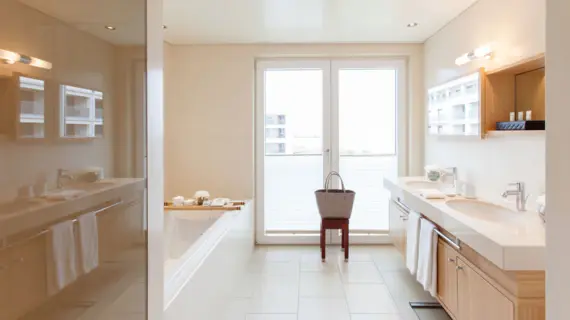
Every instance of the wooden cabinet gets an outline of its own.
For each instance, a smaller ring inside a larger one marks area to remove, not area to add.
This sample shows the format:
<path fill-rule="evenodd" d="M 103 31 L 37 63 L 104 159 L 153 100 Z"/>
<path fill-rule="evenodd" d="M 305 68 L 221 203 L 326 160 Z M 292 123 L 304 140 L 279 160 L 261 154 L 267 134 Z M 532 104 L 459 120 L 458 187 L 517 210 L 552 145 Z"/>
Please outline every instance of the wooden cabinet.
<path fill-rule="evenodd" d="M 448 245 L 440 241 L 438 244 L 438 290 L 437 294 L 440 301 L 445 307 L 448 312 L 453 316 L 457 315 L 458 303 L 458 289 L 457 266 L 457 256 L 455 251 Z"/>
<path fill-rule="evenodd" d="M 455 320 L 504 320 L 527 319 L 525 318 L 515 318 L 515 304 L 496 287 L 488 281 L 481 271 L 471 264 L 458 252 L 442 241 L 440 240 L 438 244 L 438 288 L 437 297 L 440 302 Z"/>
<path fill-rule="evenodd" d="M 406 228 L 407 214 L 398 207 L 394 200 L 391 200 L 389 207 L 389 218 L 390 228 L 389 235 L 393 244 L 403 255 L 405 258 L 406 246 Z"/>
<path fill-rule="evenodd" d="M 514 319 L 514 304 L 497 289 L 487 281 L 473 268 L 460 258 L 457 258 L 457 281 L 458 307 L 457 320 L 477 320 L 481 319 L 490 320 L 509 320 Z"/>
<path fill-rule="evenodd" d="M 18 319 L 43 303 L 47 298 L 46 244 L 46 236 L 42 235 L 20 244 L 5 249 L 0 252 L 0 319 Z"/>

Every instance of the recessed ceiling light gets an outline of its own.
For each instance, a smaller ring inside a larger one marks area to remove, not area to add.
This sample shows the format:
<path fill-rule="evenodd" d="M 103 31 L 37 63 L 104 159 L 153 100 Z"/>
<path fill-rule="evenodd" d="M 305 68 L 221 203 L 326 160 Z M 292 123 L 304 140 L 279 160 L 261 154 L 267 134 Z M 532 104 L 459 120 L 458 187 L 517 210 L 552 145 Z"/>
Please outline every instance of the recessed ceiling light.
<path fill-rule="evenodd" d="M 107 25 L 104 27 L 108 30 L 112 31 L 116 30 L 116 27 L 110 26 L 111 25 Z"/>
<path fill-rule="evenodd" d="M 413 22 L 408 24 L 407 23 L 407 27 L 412 28 L 416 27 L 420 24 L 416 22 Z"/>
<path fill-rule="evenodd" d="M 167 29 L 167 26 L 165 25 L 161 26 L 164 28 L 162 29 Z"/>

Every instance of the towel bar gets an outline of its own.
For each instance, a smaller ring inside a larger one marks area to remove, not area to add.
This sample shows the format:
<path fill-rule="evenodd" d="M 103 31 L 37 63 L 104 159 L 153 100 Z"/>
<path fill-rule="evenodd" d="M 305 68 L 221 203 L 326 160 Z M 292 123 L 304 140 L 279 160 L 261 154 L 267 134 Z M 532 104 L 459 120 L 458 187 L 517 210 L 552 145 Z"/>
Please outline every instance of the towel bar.
<path fill-rule="evenodd" d="M 0 251 L 1 251 L 14 247 L 32 240 L 44 234 L 48 233 L 51 229 L 44 229 L 31 236 L 20 241 L 15 242 L 11 244 L 5 245 L 4 244 L 1 248 L 0 246 Z M 94 213 L 93 212 L 97 215 L 112 208 L 116 207 L 122 204 L 123 204 L 123 200 L 118 200 L 118 201 L 105 207 L 98 209 L 94 211 L 85 212 L 84 214 L 90 213 Z M 78 222 L 78 218 L 75 218 L 71 221 L 74 223 Z"/>
<path fill-rule="evenodd" d="M 452 239 L 448 237 L 436 228 L 434 231 L 435 233 L 450 245 L 457 250 L 461 250 L 460 244 L 460 240 L 459 239 L 453 240 Z M 401 210 L 408 214 L 410 213 L 411 209 L 401 202 L 399 198 L 396 200 L 392 202 L 397 205 Z M 425 217 L 421 216 L 420 219 L 426 219 Z"/>

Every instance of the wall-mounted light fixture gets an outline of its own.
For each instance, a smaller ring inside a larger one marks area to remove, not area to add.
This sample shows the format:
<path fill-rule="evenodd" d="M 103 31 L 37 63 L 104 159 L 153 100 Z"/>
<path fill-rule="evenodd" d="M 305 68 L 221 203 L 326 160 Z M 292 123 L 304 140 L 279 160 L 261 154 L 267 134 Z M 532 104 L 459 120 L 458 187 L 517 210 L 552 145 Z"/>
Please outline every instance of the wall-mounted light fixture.
<path fill-rule="evenodd" d="M 475 60 L 486 59 L 491 59 L 493 51 L 489 45 L 487 45 L 474 49 L 474 50 L 459 57 L 455 60 L 455 64 L 459 66 L 460 66 Z"/>
<path fill-rule="evenodd" d="M 41 68 L 50 70 L 52 68 L 52 64 L 50 62 L 33 57 L 6 50 L 0 49 L 0 60 L 8 64 L 13 64 L 17 62 Z"/>

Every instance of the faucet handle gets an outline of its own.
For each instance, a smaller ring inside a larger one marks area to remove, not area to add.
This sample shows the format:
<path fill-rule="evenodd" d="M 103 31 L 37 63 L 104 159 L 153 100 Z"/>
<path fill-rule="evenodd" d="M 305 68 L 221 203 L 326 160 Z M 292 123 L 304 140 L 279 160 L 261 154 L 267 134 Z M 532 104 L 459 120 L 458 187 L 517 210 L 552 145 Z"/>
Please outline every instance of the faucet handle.
<path fill-rule="evenodd" d="M 511 182 L 513 183 L 509 183 L 508 186 L 513 186 L 517 187 L 518 190 L 522 189 L 524 186 L 524 182 Z"/>

